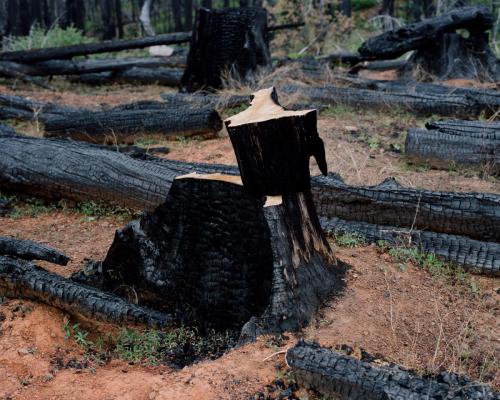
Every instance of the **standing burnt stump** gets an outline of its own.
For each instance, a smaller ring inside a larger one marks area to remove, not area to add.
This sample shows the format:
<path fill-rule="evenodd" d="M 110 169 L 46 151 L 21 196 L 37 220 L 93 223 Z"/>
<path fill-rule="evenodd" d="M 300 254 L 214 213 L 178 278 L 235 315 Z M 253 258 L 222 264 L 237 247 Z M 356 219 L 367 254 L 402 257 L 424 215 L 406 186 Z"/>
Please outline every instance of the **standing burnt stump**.
<path fill-rule="evenodd" d="M 267 13 L 264 8 L 252 7 L 214 10 L 202 8 L 198 10 L 185 71 L 181 81 L 181 86 L 184 91 L 192 92 L 205 88 L 221 88 L 224 74 L 230 74 L 242 80 L 246 78 L 248 74 L 256 70 L 260 66 L 270 66 L 271 60 L 268 44 L 267 29 Z"/>
<path fill-rule="evenodd" d="M 239 329 L 246 323 L 245 333 L 275 332 L 299 329 L 308 322 L 325 297 L 340 286 L 340 268 L 322 231 L 310 191 L 305 183 L 310 171 L 297 171 L 303 178 L 295 180 L 287 170 L 304 166 L 294 161 L 300 158 L 309 159 L 310 148 L 301 142 L 294 147 L 290 147 L 280 131 L 294 125 L 295 138 L 314 138 L 316 151 L 324 156 L 324 150 L 316 130 L 315 111 L 290 112 L 278 105 L 274 89 L 267 89 L 256 93 L 249 112 L 242 113 L 225 122 L 229 128 L 240 127 L 231 134 L 245 139 L 251 130 L 255 146 L 249 142 L 246 156 L 258 150 L 267 155 L 280 141 L 290 154 L 281 169 L 276 168 L 273 158 L 247 157 L 245 163 L 240 156 L 245 152 L 238 145 L 237 158 L 247 178 L 218 174 L 200 175 L 195 173 L 175 178 L 165 203 L 117 232 L 113 243 L 101 266 L 106 290 L 115 292 L 125 287 L 140 303 L 175 315 L 178 319 L 201 328 Z M 261 185 L 252 178 L 267 174 Z M 251 169 L 260 169 L 259 174 L 252 174 Z M 251 184 L 248 191 L 245 180 Z M 282 184 L 280 179 L 290 179 Z"/>

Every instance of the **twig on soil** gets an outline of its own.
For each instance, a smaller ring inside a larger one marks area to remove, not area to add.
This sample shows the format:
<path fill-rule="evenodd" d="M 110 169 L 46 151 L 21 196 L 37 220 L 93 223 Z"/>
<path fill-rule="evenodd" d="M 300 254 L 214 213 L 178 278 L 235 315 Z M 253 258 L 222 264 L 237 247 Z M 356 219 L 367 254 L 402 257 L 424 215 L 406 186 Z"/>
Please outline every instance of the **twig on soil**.
<path fill-rule="evenodd" d="M 287 349 L 276 352 L 263 359 L 262 362 L 264 362 L 277 355 L 281 354 L 285 354 L 289 349 L 288 347 Z"/>

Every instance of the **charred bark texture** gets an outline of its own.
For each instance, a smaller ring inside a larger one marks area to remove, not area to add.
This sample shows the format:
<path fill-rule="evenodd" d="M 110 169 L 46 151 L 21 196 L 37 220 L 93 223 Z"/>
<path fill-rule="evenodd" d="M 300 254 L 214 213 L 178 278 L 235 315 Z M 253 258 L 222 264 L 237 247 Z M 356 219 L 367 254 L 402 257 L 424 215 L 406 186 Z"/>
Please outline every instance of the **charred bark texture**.
<path fill-rule="evenodd" d="M 254 194 L 274 195 L 310 191 L 309 158 L 314 156 L 322 173 L 327 175 L 327 168 L 324 144 L 317 131 L 317 110 L 297 111 L 288 111 L 279 105 L 275 88 L 258 91 L 254 94 L 251 105 L 248 109 L 225 121 L 228 132 L 235 152 L 245 189 Z"/>
<path fill-rule="evenodd" d="M 23 119 L 43 118 L 53 116 L 62 116 L 79 111 L 78 109 L 57 105 L 58 104 L 40 102 L 17 96 L 0 95 L 0 119 L 14 118 Z"/>
<path fill-rule="evenodd" d="M 121 110 L 98 112 L 87 112 L 73 113 L 68 117 L 49 117 L 44 119 L 45 137 L 62 137 L 99 143 L 108 142 L 133 142 L 134 136 L 148 134 L 158 134 L 164 136 L 182 135 L 186 136 L 204 134 L 214 134 L 222 128 L 222 122 L 217 112 L 211 109 L 190 110 L 186 109 L 163 110 L 159 112 L 155 109 Z"/>
<path fill-rule="evenodd" d="M 484 166 L 490 172 L 496 174 L 500 173 L 500 122 L 463 121 L 445 121 L 426 124 L 427 129 L 421 129 L 415 128 L 408 131 L 405 144 L 405 152 L 411 159 L 427 162 L 439 168 L 447 168 L 453 165 L 463 165 Z"/>
<path fill-rule="evenodd" d="M 321 225 L 325 232 L 334 236 L 346 234 L 352 234 L 362 238 L 369 243 L 376 243 L 382 240 L 393 246 L 411 248 L 415 248 L 426 254 L 431 253 L 436 255 L 441 260 L 461 267 L 465 270 L 475 273 L 496 276 L 500 276 L 500 244 L 495 242 L 476 240 L 466 236 L 451 234 L 387 225 L 380 225 L 333 217 L 320 217 Z"/>
<path fill-rule="evenodd" d="M 322 235 L 311 198 L 306 194 L 285 195 L 277 204 L 265 206 L 265 197 L 250 195 L 241 185 L 233 181 L 239 177 L 231 176 L 193 176 L 175 179 L 166 201 L 153 212 L 134 222 L 118 232 L 101 269 L 108 278 L 105 287 L 111 289 L 124 283 L 132 286 L 146 304 L 179 310 L 179 318 L 208 327 L 223 328 L 240 327 L 253 316 L 258 317 L 260 329 L 267 331 L 296 330 L 306 323 L 325 295 L 336 287 L 338 270 L 335 266 L 333 254 Z"/>
<path fill-rule="evenodd" d="M 30 240 L 24 240 L 0 236 L 0 255 L 13 257 L 31 261 L 32 260 L 42 260 L 61 265 L 66 265 L 71 260 L 66 255 L 52 248 L 39 243 L 34 242 Z"/>
<path fill-rule="evenodd" d="M 455 33 L 449 33 L 442 35 L 438 41 L 421 48 L 415 51 L 400 72 L 403 76 L 418 80 L 433 77 L 444 80 L 449 79 L 478 79 L 482 81 L 497 82 L 500 78 L 500 60 L 496 58 L 489 45 L 489 40 L 487 32 L 475 32 L 467 38 Z"/>
<path fill-rule="evenodd" d="M 250 101 L 250 96 L 246 95 L 234 95 L 222 96 L 207 92 L 200 91 L 193 93 L 164 93 L 160 95 L 167 105 L 173 107 L 177 106 L 182 107 L 190 107 L 195 108 L 210 107 L 220 111 L 230 108 L 238 107 L 244 104 L 248 104 Z"/>
<path fill-rule="evenodd" d="M 191 40 L 191 32 L 179 32 L 159 35 L 151 37 L 125 40 L 117 40 L 98 43 L 83 44 L 54 48 L 48 48 L 31 50 L 7 52 L 0 53 L 0 60 L 7 61 L 13 61 L 27 64 L 43 61 L 62 59 L 69 59 L 73 57 L 78 56 L 125 50 L 143 48 L 159 45 L 164 45 L 185 43 Z"/>
<path fill-rule="evenodd" d="M 450 94 L 444 95 L 432 93 L 399 92 L 382 92 L 374 90 L 359 89 L 350 87 L 340 87 L 328 85 L 322 86 L 306 86 L 286 85 L 280 89 L 288 95 L 293 96 L 302 101 L 311 104 L 324 104 L 332 106 L 341 105 L 363 109 L 368 107 L 379 110 L 386 110 L 398 108 L 422 115 L 431 115 L 436 114 L 448 116 L 455 116 L 478 115 L 484 110 L 489 110 L 489 105 L 471 107 L 471 101 L 461 95 Z"/>
<path fill-rule="evenodd" d="M 490 10 L 485 6 L 475 6 L 471 7 L 464 7 L 455 9 L 436 17 L 402 27 L 396 30 L 386 32 L 380 35 L 370 38 L 362 44 L 359 50 L 360 54 L 365 57 L 370 57 L 374 59 L 387 59 L 396 58 L 404 54 L 409 51 L 421 48 L 436 43 L 444 33 L 452 33 L 459 29 L 466 29 L 472 32 L 483 32 L 489 30 L 493 25 L 494 19 Z"/>
<path fill-rule="evenodd" d="M 77 75 L 102 72 L 113 72 L 127 70 L 135 67 L 139 68 L 180 67 L 185 66 L 186 60 L 184 56 L 172 56 L 174 57 L 154 58 L 109 58 L 90 60 L 81 60 L 77 61 L 71 60 L 56 60 L 46 61 L 28 65 L 18 64 L 10 62 L 0 62 L 0 66 L 3 64 L 17 64 L 26 74 L 43 76 L 60 75 Z"/>
<path fill-rule="evenodd" d="M 69 313 L 93 319 L 120 324 L 143 324 L 155 328 L 165 327 L 172 322 L 172 318 L 168 315 L 132 304 L 121 298 L 72 281 L 47 271 L 27 261 L 13 259 L 8 257 L 0 256 L 0 293 L 4 296 L 11 298 L 23 298 L 42 302 L 61 309 Z"/>
<path fill-rule="evenodd" d="M 0 137 L 15 136 L 16 136 L 16 133 L 14 129 L 8 125 L 5 124 L 0 122 Z"/>
<path fill-rule="evenodd" d="M 96 85 L 101 85 L 117 83 L 158 84 L 168 86 L 178 86 L 180 82 L 183 73 L 183 69 L 171 68 L 148 68 L 134 67 L 129 69 L 113 72 L 103 72 L 79 75 L 77 78 L 73 78 L 72 81 Z"/>
<path fill-rule="evenodd" d="M 298 383 L 309 389 L 314 389 L 323 395 L 348 400 L 362 399 L 373 400 L 422 399 L 436 400 L 441 399 L 495 399 L 499 397 L 487 386 L 471 380 L 467 377 L 447 372 L 443 372 L 434 376 L 423 377 L 396 365 L 380 366 L 371 364 L 319 346 L 301 341 L 294 347 L 287 351 L 286 360 L 294 372 Z"/>
<path fill-rule="evenodd" d="M 245 79 L 249 73 L 254 72 L 258 67 L 271 65 L 271 59 L 268 47 L 267 30 L 267 12 L 261 8 L 248 8 L 226 9 L 219 10 L 202 8 L 198 11 L 186 67 L 181 83 L 184 90 L 191 92 L 204 88 L 222 88 L 222 79 L 224 74 L 228 73 L 237 75 L 241 79 Z"/>
<path fill-rule="evenodd" d="M 350 186 L 343 182 L 341 178 L 333 174 L 323 177 L 315 177 L 312 189 L 313 194 L 319 214 L 323 217 L 336 217 L 348 220 L 376 224 L 418 229 L 467 236 L 479 240 L 500 242 L 500 232 L 497 228 L 500 224 L 500 196 L 494 194 L 480 193 L 442 192 L 402 187 L 395 179 L 390 178 L 375 186 Z"/>

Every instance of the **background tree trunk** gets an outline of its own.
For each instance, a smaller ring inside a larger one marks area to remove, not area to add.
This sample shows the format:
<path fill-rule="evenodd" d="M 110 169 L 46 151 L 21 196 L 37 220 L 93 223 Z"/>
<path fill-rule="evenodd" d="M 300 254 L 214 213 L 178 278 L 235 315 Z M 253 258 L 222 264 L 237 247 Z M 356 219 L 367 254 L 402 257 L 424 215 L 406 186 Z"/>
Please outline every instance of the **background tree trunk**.
<path fill-rule="evenodd" d="M 341 7 L 341 13 L 346 16 L 349 17 L 351 17 L 351 4 L 350 0 L 342 0 Z"/>

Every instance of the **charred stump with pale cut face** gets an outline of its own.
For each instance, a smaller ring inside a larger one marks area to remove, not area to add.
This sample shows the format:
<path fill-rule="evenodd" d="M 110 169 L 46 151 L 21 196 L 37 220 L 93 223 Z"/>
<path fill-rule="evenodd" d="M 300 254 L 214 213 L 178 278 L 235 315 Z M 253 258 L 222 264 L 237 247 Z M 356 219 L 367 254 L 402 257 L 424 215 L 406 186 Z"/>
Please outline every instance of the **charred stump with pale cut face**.
<path fill-rule="evenodd" d="M 321 229 L 309 188 L 308 158 L 314 154 L 325 173 L 324 149 L 316 130 L 315 111 L 288 112 L 279 105 L 273 88 L 256 93 L 251 106 L 248 110 L 226 121 L 237 155 L 242 177 L 214 174 L 205 175 L 189 174 L 175 179 L 165 202 L 154 210 L 116 233 L 115 239 L 102 266 L 105 289 L 114 291 L 124 286 L 133 288 L 141 304 L 173 313 L 181 320 L 207 328 L 239 328 L 252 318 L 255 332 L 295 330 L 307 323 L 324 298 L 338 286 L 340 269 Z M 279 145 L 288 150 L 272 155 Z"/>

